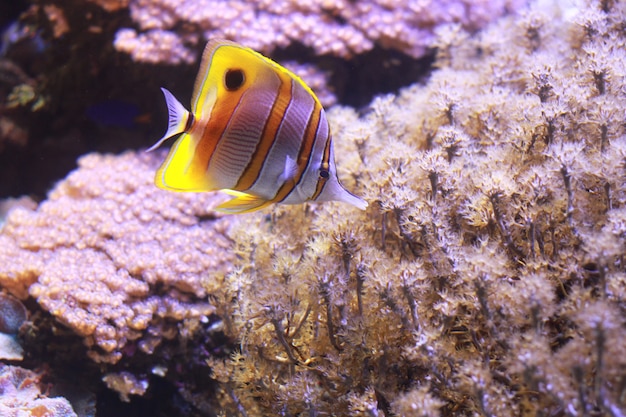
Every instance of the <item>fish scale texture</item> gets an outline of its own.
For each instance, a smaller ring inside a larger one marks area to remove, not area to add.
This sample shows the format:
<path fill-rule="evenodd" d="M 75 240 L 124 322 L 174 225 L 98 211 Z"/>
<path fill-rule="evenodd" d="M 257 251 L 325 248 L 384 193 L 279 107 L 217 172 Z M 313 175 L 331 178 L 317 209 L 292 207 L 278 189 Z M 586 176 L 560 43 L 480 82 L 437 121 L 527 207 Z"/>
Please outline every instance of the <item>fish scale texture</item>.
<path fill-rule="evenodd" d="M 153 185 L 153 176 L 162 154 L 131 153 L 118 156 L 89 154 L 79 160 L 79 168 L 58 184 L 36 210 L 20 208 L 11 212 L 0 234 L 0 285 L 21 298 L 33 296 L 43 308 L 84 338 L 91 357 L 97 361 L 116 362 L 121 358 L 124 347 L 131 343 L 150 354 L 165 336 L 172 338 L 177 334 L 176 322 L 210 315 L 215 309 L 205 298 L 215 276 L 228 270 L 232 258 L 229 240 L 224 236 L 231 222 L 210 210 L 223 199 L 215 194 L 174 193 L 160 190 Z"/>

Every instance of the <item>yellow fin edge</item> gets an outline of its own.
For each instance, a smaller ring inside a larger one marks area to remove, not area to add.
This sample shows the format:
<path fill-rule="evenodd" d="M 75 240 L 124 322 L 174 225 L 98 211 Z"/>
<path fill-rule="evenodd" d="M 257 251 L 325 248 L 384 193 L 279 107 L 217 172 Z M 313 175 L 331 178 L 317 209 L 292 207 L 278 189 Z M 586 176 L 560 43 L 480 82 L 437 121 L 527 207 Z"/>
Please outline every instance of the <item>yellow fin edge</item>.
<path fill-rule="evenodd" d="M 240 214 L 252 212 L 259 210 L 272 204 L 273 202 L 256 196 L 233 190 L 222 190 L 226 193 L 236 197 L 216 207 L 215 210 L 223 213 L 232 214 Z"/>

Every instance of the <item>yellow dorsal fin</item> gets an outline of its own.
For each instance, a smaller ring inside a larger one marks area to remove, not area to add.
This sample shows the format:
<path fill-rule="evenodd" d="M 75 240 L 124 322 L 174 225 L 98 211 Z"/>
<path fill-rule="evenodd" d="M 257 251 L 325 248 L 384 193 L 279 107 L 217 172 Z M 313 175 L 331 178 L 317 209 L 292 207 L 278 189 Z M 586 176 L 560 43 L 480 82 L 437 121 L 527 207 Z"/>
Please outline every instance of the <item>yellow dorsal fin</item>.
<path fill-rule="evenodd" d="M 236 197 L 216 207 L 215 210 L 221 212 L 229 214 L 238 214 L 252 212 L 270 205 L 272 202 L 256 196 L 232 190 L 223 190 L 228 194 Z"/>

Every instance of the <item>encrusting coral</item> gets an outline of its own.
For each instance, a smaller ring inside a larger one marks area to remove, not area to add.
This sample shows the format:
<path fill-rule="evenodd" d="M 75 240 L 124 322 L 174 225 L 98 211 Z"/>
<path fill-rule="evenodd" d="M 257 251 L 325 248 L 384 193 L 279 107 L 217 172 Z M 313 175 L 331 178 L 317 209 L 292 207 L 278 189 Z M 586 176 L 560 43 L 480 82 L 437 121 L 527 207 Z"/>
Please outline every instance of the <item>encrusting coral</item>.
<path fill-rule="evenodd" d="M 76 417 L 77 415 L 68 401 L 64 398 L 60 397 L 52 398 L 45 395 L 39 385 L 40 383 L 41 375 L 29 370 L 18 367 L 5 365 L 0 363 L 0 414 L 4 417 Z"/>
<path fill-rule="evenodd" d="M 115 48 L 128 53 L 137 61 L 175 63 L 192 62 L 195 56 L 189 46 L 214 38 L 228 38 L 265 53 L 270 53 L 277 47 L 285 47 L 296 42 L 312 49 L 318 55 L 330 54 L 346 58 L 372 49 L 375 44 L 400 51 L 414 57 L 421 57 L 432 45 L 434 28 L 445 23 L 456 22 L 468 29 L 477 29 L 497 17 L 525 4 L 525 0 L 498 0 L 489 2 L 470 0 L 432 0 L 407 2 L 399 0 L 375 0 L 354 2 L 345 0 L 334 1 L 320 0 L 305 2 L 290 0 L 272 1 L 226 0 L 187 0 L 175 2 L 164 0 L 131 0 L 129 5 L 132 18 L 141 31 L 130 28 L 120 29 L 116 35 Z"/>
<path fill-rule="evenodd" d="M 232 220 L 214 214 L 212 208 L 220 202 L 221 197 L 215 194 L 181 194 L 158 190 L 153 183 L 153 176 L 162 155 L 129 153 L 119 156 L 91 154 L 80 159 L 78 169 L 57 185 L 46 200 L 36 210 L 20 207 L 11 211 L 0 233 L 0 285 L 19 298 L 34 297 L 42 308 L 83 337 L 93 360 L 116 363 L 122 356 L 125 347 L 132 345 L 149 354 L 162 340 L 177 337 L 179 323 L 187 319 L 200 320 L 214 312 L 214 307 L 207 300 L 207 282 L 228 270 L 232 259 L 231 243 L 225 234 Z"/>
<path fill-rule="evenodd" d="M 214 376 L 222 385 L 221 401 L 227 415 L 274 415 L 427 416 L 590 415 L 624 416 L 626 387 L 626 273 L 623 254 L 626 247 L 626 81 L 625 2 L 590 1 L 573 17 L 563 18 L 557 9 L 533 7 L 471 36 L 454 25 L 439 31 L 437 67 L 428 82 L 375 100 L 369 113 L 361 117 L 348 107 L 329 110 L 343 182 L 371 202 L 366 212 L 331 204 L 274 208 L 270 217 L 249 216 L 231 230 L 238 259 L 218 300 L 227 333 L 239 341 L 240 347 L 229 360 L 210 360 Z"/>

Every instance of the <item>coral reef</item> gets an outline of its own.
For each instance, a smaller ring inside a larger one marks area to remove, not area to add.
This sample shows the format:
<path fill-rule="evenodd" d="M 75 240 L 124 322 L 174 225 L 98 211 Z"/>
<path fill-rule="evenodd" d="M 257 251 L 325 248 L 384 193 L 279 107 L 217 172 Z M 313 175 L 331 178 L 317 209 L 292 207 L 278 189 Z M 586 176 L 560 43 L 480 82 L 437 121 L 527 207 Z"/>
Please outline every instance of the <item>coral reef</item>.
<path fill-rule="evenodd" d="M 208 1 L 54 0 L 21 0 L 0 5 L 1 34 L 0 39 L 0 174 L 0 198 L 28 194 L 41 201 L 54 182 L 66 176 L 79 156 L 91 152 L 118 152 L 146 147 L 160 135 L 168 115 L 158 87 L 166 87 L 182 98 L 191 91 L 197 69 L 196 62 L 208 36 L 227 36 L 260 49 L 282 64 L 296 60 L 299 65 L 288 65 L 315 89 L 324 106 L 339 102 L 356 106 L 366 105 L 376 93 L 394 91 L 413 82 L 431 68 L 433 34 L 441 23 L 453 21 L 473 29 L 516 8 L 527 0 L 459 0 L 407 2 L 383 0 L 327 2 Z M 111 102 L 135 107 L 137 118 L 121 112 Z M 35 160 L 39 169 L 35 175 L 30 168 Z M 418 61 L 408 54 L 422 56 L 427 49 L 427 55 Z M 101 105 L 109 103 L 107 112 Z M 118 118 L 118 125 L 109 121 Z"/>
<path fill-rule="evenodd" d="M 626 408 L 626 296 L 624 253 L 626 246 L 626 113 L 626 34 L 623 29 L 625 2 L 590 1 L 573 17 L 564 18 L 557 9 L 535 6 L 515 17 L 506 17 L 474 36 L 453 25 L 440 31 L 438 68 L 425 85 L 415 85 L 396 95 L 374 100 L 368 113 L 360 117 L 353 109 L 334 107 L 328 116 L 335 135 L 336 155 L 344 168 L 342 180 L 371 203 L 367 212 L 332 204 L 274 208 L 269 217 L 249 216 L 231 230 L 238 259 L 217 299 L 227 332 L 241 343 L 230 359 L 210 361 L 214 378 L 222 384 L 220 400 L 227 415 L 337 415 L 504 416 L 508 415 L 623 416 Z"/>
<path fill-rule="evenodd" d="M 12 3 L 0 6 L 0 66 L 0 154 L 6 147 L 23 148 L 28 144 L 28 129 L 23 120 L 17 115 L 19 107 L 28 108 L 30 112 L 36 112 L 41 108 L 44 102 L 44 98 L 38 95 L 37 90 L 38 79 L 29 71 L 30 67 L 17 61 L 33 49 L 35 45 L 40 39 L 35 28 L 10 20 L 13 15 L 19 14 L 19 10 L 26 6 L 18 2 L 10 2 Z"/>
<path fill-rule="evenodd" d="M 28 143 L 28 130 L 13 113 L 17 107 L 25 107 L 32 111 L 36 111 L 40 102 L 34 93 L 35 79 L 31 77 L 17 64 L 4 56 L 6 51 L 10 46 L 9 39 L 28 36 L 23 28 L 14 25 L 5 30 L 1 37 L 3 40 L 0 45 L 0 154 L 7 148 L 23 149 Z"/>
<path fill-rule="evenodd" d="M 41 307 L 84 338 L 93 360 L 116 363 L 122 356 L 125 348 L 151 353 L 164 338 L 171 339 L 177 336 L 179 323 L 187 319 L 201 319 L 213 313 L 214 308 L 206 299 L 208 289 L 206 285 L 228 269 L 232 260 L 231 243 L 224 235 L 232 221 L 214 214 L 211 209 L 223 199 L 217 194 L 179 194 L 158 190 L 153 183 L 154 172 L 163 155 L 131 153 L 120 156 L 87 155 L 79 160 L 79 168 L 53 189 L 46 200 L 35 211 L 20 206 L 11 211 L 0 233 L 0 286 L 19 298 L 34 297 Z"/>
<path fill-rule="evenodd" d="M 347 0 L 333 1 L 320 0 L 303 3 L 291 0 L 272 1 L 220 0 L 187 0 L 176 2 L 165 0 L 130 0 L 130 9 L 133 20 L 142 32 L 129 28 L 120 29 L 115 40 L 115 48 L 130 54 L 138 61 L 179 63 L 192 61 L 194 56 L 189 46 L 216 37 L 230 39 L 269 54 L 277 47 L 286 47 L 295 41 L 314 50 L 317 55 L 330 54 L 346 58 L 372 49 L 375 44 L 398 50 L 414 57 L 421 57 L 431 45 L 434 38 L 433 28 L 445 23 L 456 22 L 468 29 L 475 29 L 525 3 L 523 0 L 505 0 L 491 1 L 457 0 L 408 2 L 397 0 L 376 0 L 352 2 Z"/>
<path fill-rule="evenodd" d="M 623 256 L 626 245 L 626 57 L 625 2 L 589 0 L 574 17 L 564 18 L 557 9 L 533 7 L 472 34 L 457 23 L 436 28 L 437 68 L 428 81 L 376 99 L 365 112 L 336 106 L 328 112 L 343 182 L 371 202 L 366 212 L 333 203 L 275 207 L 271 211 L 233 218 L 216 216 L 211 210 L 220 198 L 218 194 L 178 194 L 156 190 L 151 181 L 161 156 L 131 153 L 117 156 L 91 154 L 80 160 L 78 169 L 61 182 L 37 208 L 14 207 L 0 232 L 0 286 L 22 300 L 31 297 L 58 322 L 82 337 L 91 358 L 100 365 L 104 383 L 131 402 L 139 395 L 149 396 L 159 378 L 173 382 L 181 399 L 210 415 L 218 408 L 225 415 L 340 415 L 505 416 L 510 415 L 623 416 L 626 408 L 626 273 Z M 224 331 L 237 344 L 230 356 L 205 349 L 213 331 Z M 137 1 L 93 0 L 91 6 L 116 11 L 149 4 Z M 140 375 L 130 365 L 137 351 L 162 354 Z M 208 358 L 213 384 L 197 375 L 206 370 L 193 361 Z M 201 42 L 192 24 L 183 42 Z M 222 317 L 213 330 L 205 317 L 214 312 Z M 259 2 L 260 15 L 281 14 Z M 165 2 L 153 2 L 157 15 Z M 143 29 L 168 31 L 168 26 Z"/>
<path fill-rule="evenodd" d="M 41 375 L 23 368 L 5 365 L 0 363 L 0 414 L 4 417 L 77 417 L 70 403 L 64 398 L 60 397 L 50 398 L 39 387 Z"/>
<path fill-rule="evenodd" d="M 0 228 L 1 228 L 9 211 L 16 207 L 26 207 L 33 210 L 37 207 L 37 203 L 29 197 L 24 196 L 19 198 L 8 198 L 0 201 Z"/>

